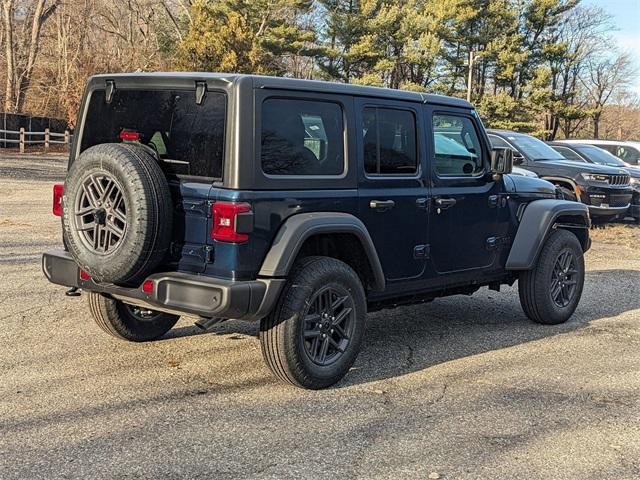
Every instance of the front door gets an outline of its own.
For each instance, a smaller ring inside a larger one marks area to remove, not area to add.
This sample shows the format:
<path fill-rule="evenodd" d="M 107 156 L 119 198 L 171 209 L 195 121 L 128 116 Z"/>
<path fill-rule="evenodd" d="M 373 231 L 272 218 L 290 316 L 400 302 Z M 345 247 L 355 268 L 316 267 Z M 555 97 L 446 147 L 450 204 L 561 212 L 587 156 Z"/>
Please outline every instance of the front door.
<path fill-rule="evenodd" d="M 430 126 L 430 169 L 432 180 L 431 203 L 429 223 L 429 235 L 432 265 L 435 274 L 446 274 L 490 267 L 495 262 L 501 239 L 496 237 L 498 229 L 498 208 L 507 201 L 502 195 L 502 181 L 496 182 L 488 175 L 490 150 L 484 138 L 477 118 L 466 111 L 456 112 L 441 112 L 428 106 L 426 123 Z"/>
<path fill-rule="evenodd" d="M 424 179 L 424 133 L 421 127 L 421 104 L 370 99 L 356 99 L 359 169 L 359 215 L 370 233 L 382 265 L 389 286 L 422 277 L 428 253 L 427 238 L 428 202 L 428 191 Z"/>

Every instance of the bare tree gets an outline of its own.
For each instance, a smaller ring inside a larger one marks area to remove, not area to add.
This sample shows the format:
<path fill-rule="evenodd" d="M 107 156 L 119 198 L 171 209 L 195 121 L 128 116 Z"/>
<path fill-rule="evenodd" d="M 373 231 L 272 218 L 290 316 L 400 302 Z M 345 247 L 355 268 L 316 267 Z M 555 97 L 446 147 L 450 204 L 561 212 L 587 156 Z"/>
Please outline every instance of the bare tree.
<path fill-rule="evenodd" d="M 2 7 L 2 21 L 5 34 L 5 46 L 7 73 L 6 78 L 5 110 L 9 112 L 19 112 L 23 109 L 26 93 L 29 88 L 40 49 L 40 38 L 43 26 L 55 11 L 61 0 L 39 0 L 18 4 L 13 0 L 3 0 Z M 21 24 L 20 35 L 17 39 L 16 30 L 17 24 Z"/>
<path fill-rule="evenodd" d="M 590 101 L 589 110 L 593 126 L 593 137 L 597 139 L 600 134 L 600 123 L 605 106 L 619 93 L 623 91 L 630 85 L 635 73 L 630 57 L 625 53 L 620 53 L 613 56 L 608 55 L 600 56 L 592 56 L 587 59 L 586 73 L 579 78 L 587 92 Z"/>

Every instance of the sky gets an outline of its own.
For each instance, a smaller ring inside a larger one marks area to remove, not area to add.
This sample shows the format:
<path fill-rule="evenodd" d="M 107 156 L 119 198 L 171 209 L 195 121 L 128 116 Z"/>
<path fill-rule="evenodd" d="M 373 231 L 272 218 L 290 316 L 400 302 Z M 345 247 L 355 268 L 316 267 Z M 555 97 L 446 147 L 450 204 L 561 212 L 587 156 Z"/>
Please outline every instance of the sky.
<path fill-rule="evenodd" d="M 636 93 L 640 94 L 640 0 L 583 0 L 582 5 L 593 5 L 601 8 L 612 16 L 612 21 L 618 30 L 612 33 L 614 39 L 621 50 L 629 53 L 632 57 L 639 73 L 636 77 L 633 88 Z"/>

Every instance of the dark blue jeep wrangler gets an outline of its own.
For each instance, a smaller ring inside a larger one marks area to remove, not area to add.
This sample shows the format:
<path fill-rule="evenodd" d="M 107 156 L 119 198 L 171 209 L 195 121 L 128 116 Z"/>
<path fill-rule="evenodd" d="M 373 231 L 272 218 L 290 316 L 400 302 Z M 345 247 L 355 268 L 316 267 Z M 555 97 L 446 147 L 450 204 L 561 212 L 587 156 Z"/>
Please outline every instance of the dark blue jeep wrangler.
<path fill-rule="evenodd" d="M 106 332 L 129 341 L 148 341 L 164 335 L 182 315 L 198 316 L 203 327 L 223 319 L 259 320 L 262 351 L 267 364 L 279 379 L 307 388 L 323 388 L 340 380 L 352 366 L 363 339 L 367 311 L 430 300 L 444 295 L 471 294 L 483 286 L 495 289 L 518 280 L 522 308 L 533 321 L 546 324 L 562 323 L 572 315 L 581 296 L 584 279 L 583 253 L 590 247 L 587 205 L 557 199 L 554 185 L 539 179 L 509 175 L 512 161 L 510 149 L 493 149 L 473 106 L 462 100 L 435 95 L 311 81 L 241 75 L 181 73 L 161 74 L 103 75 L 91 78 L 81 107 L 65 185 L 54 187 L 54 209 L 61 212 L 65 250 L 43 254 L 43 271 L 50 281 L 87 292 L 92 317 Z"/>

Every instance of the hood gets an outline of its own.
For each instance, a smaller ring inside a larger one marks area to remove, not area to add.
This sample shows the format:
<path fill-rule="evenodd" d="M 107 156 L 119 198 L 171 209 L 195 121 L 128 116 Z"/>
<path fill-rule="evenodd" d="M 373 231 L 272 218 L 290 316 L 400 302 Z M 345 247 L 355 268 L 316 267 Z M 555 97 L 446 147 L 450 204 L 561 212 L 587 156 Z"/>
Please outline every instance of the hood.
<path fill-rule="evenodd" d="M 639 179 L 640 177 L 640 168 L 638 167 L 630 166 L 624 168 L 631 178 Z"/>
<path fill-rule="evenodd" d="M 536 162 L 536 166 L 544 168 L 545 167 L 552 168 L 555 166 L 559 166 L 572 169 L 573 171 L 580 172 L 601 174 L 614 175 L 618 175 L 627 173 L 627 170 L 621 168 L 596 164 L 579 162 L 568 160 L 540 160 Z"/>
<path fill-rule="evenodd" d="M 503 176 L 506 190 L 510 193 L 529 194 L 539 194 L 545 196 L 550 196 L 555 197 L 556 187 L 551 183 L 542 179 L 519 175 L 513 175 L 509 174 Z"/>

